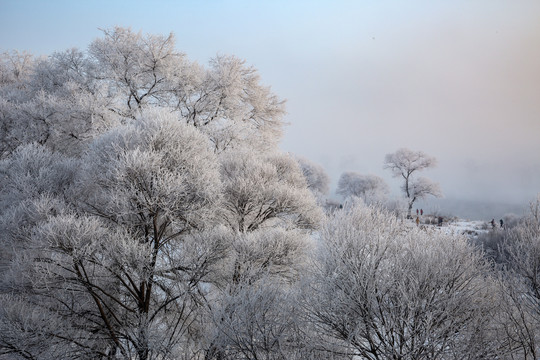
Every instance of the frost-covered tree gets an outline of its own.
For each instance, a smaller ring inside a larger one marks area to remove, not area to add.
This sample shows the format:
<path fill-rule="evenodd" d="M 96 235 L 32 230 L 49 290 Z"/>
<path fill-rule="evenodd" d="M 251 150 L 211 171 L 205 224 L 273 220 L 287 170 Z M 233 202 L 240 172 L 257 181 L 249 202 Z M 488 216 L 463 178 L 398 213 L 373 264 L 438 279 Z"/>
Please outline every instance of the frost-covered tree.
<path fill-rule="evenodd" d="M 258 359 L 295 360 L 312 359 L 316 360 L 339 359 L 350 359 L 350 356 L 337 352 L 340 348 L 336 345 L 328 352 L 328 347 L 324 348 L 317 343 L 313 324 L 308 322 L 305 314 L 298 283 L 288 286 L 271 277 L 262 277 L 255 287 L 244 284 L 233 291 L 222 293 L 220 297 L 214 312 L 208 321 L 214 325 L 206 337 L 212 343 L 205 355 L 205 359 Z"/>
<path fill-rule="evenodd" d="M 74 181 L 79 164 L 74 160 L 52 152 L 43 146 L 35 144 L 20 147 L 8 158 L 0 161 L 0 202 L 0 248 L 2 249 L 0 257 L 0 277 L 5 269 L 2 264 L 9 263 L 13 254 L 19 250 L 18 242 L 6 244 L 3 240 L 15 234 L 19 237 L 23 236 L 29 229 L 28 225 L 33 223 L 21 211 L 13 211 L 22 205 L 22 209 L 33 201 L 39 199 L 43 196 L 62 197 L 65 191 Z"/>
<path fill-rule="evenodd" d="M 345 198 L 352 197 L 357 197 L 362 199 L 367 204 L 382 203 L 385 201 L 386 197 L 389 192 L 389 188 L 385 181 L 381 177 L 374 175 L 364 175 L 354 172 L 344 172 L 341 176 L 338 182 L 338 186 L 336 192 Z"/>
<path fill-rule="evenodd" d="M 96 62 L 100 68 L 100 76 L 110 84 L 112 90 L 118 94 L 119 99 L 116 110 L 122 112 L 127 116 L 134 116 L 137 110 L 149 104 L 167 104 L 174 90 L 172 79 L 186 73 L 192 65 L 187 61 L 186 56 L 175 49 L 175 39 L 172 33 L 167 36 L 136 33 L 127 28 L 115 27 L 116 28 L 103 30 L 103 37 L 95 40 L 89 47 L 90 58 Z"/>
<path fill-rule="evenodd" d="M 199 128 L 208 135 L 214 144 L 216 150 L 221 151 L 232 146 L 236 147 L 246 142 L 264 147 L 275 144 L 281 133 L 284 104 L 266 87 L 261 85 L 259 76 L 254 68 L 246 66 L 244 61 L 233 56 L 217 56 L 211 60 L 208 69 L 189 61 L 186 55 L 176 50 L 174 44 L 174 36 L 143 35 L 121 27 L 104 31 L 104 38 L 95 40 L 90 46 L 90 57 L 103 69 L 101 75 L 121 97 L 114 110 L 126 116 L 132 116 L 148 105 L 165 106 L 178 112 L 182 120 Z"/>
<path fill-rule="evenodd" d="M 296 339 L 302 335 L 298 330 L 297 318 L 291 311 L 296 308 L 287 289 L 293 289 L 308 263 L 312 242 L 308 234 L 317 227 L 322 219 L 322 211 L 318 206 L 295 159 L 287 155 L 278 153 L 257 154 L 243 150 L 225 152 L 220 155 L 220 168 L 223 185 L 223 198 L 218 216 L 220 220 L 229 229 L 228 254 L 218 273 L 213 274 L 214 293 L 208 307 L 207 323 L 213 325 L 207 330 L 206 359 L 267 358 L 294 358 L 294 354 L 305 353 L 297 349 Z"/>
<path fill-rule="evenodd" d="M 257 71 L 236 57 L 221 55 L 211 59 L 209 67 L 198 65 L 176 49 L 174 36 L 144 35 L 125 28 L 118 27 L 103 31 L 104 36 L 91 43 L 87 52 L 74 49 L 56 53 L 47 58 L 37 61 L 27 54 L 4 54 L 0 67 L 0 156 L 5 157 L 20 145 L 36 142 L 72 155 L 80 154 L 84 145 L 103 132 L 128 118 L 134 119 L 149 108 L 164 107 L 175 114 L 178 120 L 197 127 L 209 137 L 215 150 L 220 152 L 230 148 L 248 147 L 263 150 L 275 148 L 283 127 L 284 102 L 271 92 L 270 88 L 262 85 Z"/>
<path fill-rule="evenodd" d="M 309 245 L 307 231 L 318 226 L 321 214 L 296 162 L 288 156 L 277 154 L 258 156 L 244 152 L 222 154 L 219 163 L 206 137 L 195 128 L 172 119 L 150 119 L 142 117 L 106 133 L 93 142 L 82 159 L 71 159 L 40 145 L 31 145 L 15 151 L 0 167 L 5 180 L 0 189 L 0 203 L 6 210 L 0 219 L 3 247 L 18 249 L 2 258 L 2 340 L 0 347 L 8 355 L 75 358 L 88 356 L 111 357 L 159 358 L 169 353 L 179 356 L 200 351 L 202 333 L 207 333 L 205 319 L 223 309 L 215 299 L 222 299 L 245 287 L 261 286 L 261 279 L 270 278 L 275 283 L 294 283 L 304 265 Z M 36 310 L 31 313 L 20 313 L 28 307 Z M 247 207 L 238 206 L 244 201 Z M 153 117 L 164 116 L 158 112 Z"/>
<path fill-rule="evenodd" d="M 262 156 L 246 151 L 239 151 L 221 156 L 221 171 L 224 187 L 223 211 L 220 216 L 231 228 L 241 232 L 247 232 L 256 230 L 260 228 L 279 225 L 285 228 L 296 228 L 311 229 L 317 227 L 322 217 L 322 212 L 315 202 L 313 195 L 307 188 L 306 181 L 296 161 L 289 156 L 277 153 Z"/>
<path fill-rule="evenodd" d="M 279 302 L 289 298 L 307 263 L 311 242 L 308 234 L 320 224 L 322 214 L 296 160 L 276 150 L 283 123 L 284 103 L 261 83 L 256 70 L 234 56 L 216 56 L 207 68 L 192 62 L 175 49 L 173 36 L 143 35 L 124 28 L 113 28 L 91 44 L 88 52 L 72 49 L 39 59 L 23 56 L 4 58 L 0 67 L 0 320 L 0 358 L 116 358 L 137 359 L 196 358 L 212 354 L 223 359 L 231 345 L 219 335 L 234 328 L 228 320 L 240 314 L 254 314 L 261 331 L 242 333 L 245 339 L 274 339 L 251 354 L 268 356 L 279 347 L 283 354 L 298 354 L 292 339 L 307 338 L 287 309 L 297 309 L 292 302 L 281 308 Z M 242 294 L 257 294 L 262 287 L 269 291 L 247 305 Z M 268 310 L 269 317 L 253 313 L 259 308 Z"/>
<path fill-rule="evenodd" d="M 231 231 L 229 254 L 215 283 L 217 300 L 210 307 L 209 318 L 214 327 L 208 336 L 210 342 L 207 346 L 207 359 L 266 358 L 292 358 L 296 344 L 290 342 L 299 335 L 295 329 L 296 319 L 287 309 L 294 309 L 294 304 L 281 302 L 290 300 L 286 289 L 297 283 L 308 261 L 308 256 L 312 243 L 308 234 L 318 226 L 322 218 L 322 211 L 316 202 L 296 161 L 290 156 L 277 153 L 260 155 L 245 151 L 235 151 L 220 155 L 222 181 L 224 186 L 222 207 L 218 217 Z"/>
<path fill-rule="evenodd" d="M 540 353 L 540 197 L 531 203 L 529 211 L 520 224 L 505 232 L 505 238 L 499 246 L 500 256 L 504 259 L 502 292 L 506 301 L 505 316 L 504 324 L 509 338 L 514 341 L 509 344 L 521 349 L 520 356 L 525 359 L 537 359 Z"/>
<path fill-rule="evenodd" d="M 25 335 L 26 342 L 10 342 L 7 336 L 0 345 L 5 352 L 11 347 L 14 355 L 33 350 L 27 344 L 37 344 L 46 335 L 54 348 L 46 352 L 67 351 L 63 358 L 89 357 L 158 358 L 189 352 L 190 339 L 196 331 L 197 309 L 206 289 L 203 283 L 211 268 L 226 255 L 224 239 L 217 230 L 204 231 L 211 224 L 220 199 L 221 185 L 216 158 L 209 148 L 207 139 L 195 129 L 173 120 L 140 119 L 135 123 L 117 128 L 96 140 L 80 163 L 81 168 L 77 178 L 58 200 L 45 197 L 16 206 L 2 221 L 12 223 L 10 236 L 6 239 L 20 249 L 10 263 L 2 284 L 2 301 L 7 316 L 17 308 L 31 307 L 49 317 L 51 326 L 32 314 L 19 314 L 21 325 L 33 327 Z M 3 320 L 2 332 L 13 335 L 17 323 Z M 199 235 L 189 233 L 196 228 Z"/>
<path fill-rule="evenodd" d="M 499 351 L 492 320 L 497 311 L 497 293 L 489 266 L 480 253 L 468 244 L 465 238 L 445 235 L 439 232 L 430 233 L 405 226 L 393 216 L 381 211 L 362 207 L 355 207 L 336 213 L 320 233 L 319 264 L 309 282 L 310 287 L 305 300 L 309 315 L 320 336 L 316 341 L 321 346 L 335 346 L 338 340 L 341 344 L 341 351 L 363 359 L 464 359 L 497 358 Z"/>
<path fill-rule="evenodd" d="M 207 342 L 205 359 L 328 359 L 328 352 L 322 350 L 313 344 L 311 325 L 306 320 L 302 303 L 299 299 L 300 282 L 311 263 L 312 242 L 308 240 L 302 231 L 291 231 L 280 228 L 271 230 L 267 228 L 241 234 L 232 242 L 231 256 L 228 260 L 229 266 L 223 268 L 219 275 L 222 281 L 218 286 L 220 291 L 214 293 L 215 298 L 206 323 L 212 324 L 205 336 Z"/>
<path fill-rule="evenodd" d="M 107 94 L 107 84 L 97 80 L 96 70 L 85 54 L 75 49 L 53 54 L 49 58 L 36 61 L 30 74 L 22 79 L 17 91 L 11 91 L 9 86 L 0 86 L 0 116 L 2 120 L 0 148 L 4 157 L 8 155 L 19 146 L 34 142 L 71 155 L 80 155 L 83 147 L 95 137 L 117 122 L 115 114 L 109 111 L 111 101 L 114 97 Z"/>
<path fill-rule="evenodd" d="M 196 126 L 201 127 L 203 132 L 207 133 L 214 144 L 217 151 L 222 151 L 231 147 L 239 147 L 247 145 L 251 148 L 257 147 L 266 151 L 276 146 L 281 134 L 283 124 L 282 119 L 284 113 L 284 102 L 271 92 L 270 88 L 260 84 L 260 77 L 255 69 L 250 66 L 246 66 L 245 61 L 233 56 L 217 56 L 210 61 L 210 67 L 204 74 L 203 80 L 197 88 L 189 94 L 189 99 L 184 95 L 178 99 L 176 108 L 180 110 L 186 119 Z"/>
<path fill-rule="evenodd" d="M 303 353 L 300 345 L 297 319 L 299 310 L 298 303 L 294 297 L 294 292 L 280 284 L 267 279 L 262 282 L 263 286 L 240 286 L 233 291 L 223 293 L 210 320 L 214 325 L 212 331 L 208 336 L 212 344 L 206 355 L 206 359 L 301 359 L 306 357 L 297 356 Z"/>
<path fill-rule="evenodd" d="M 424 198 L 429 195 L 437 197 L 441 197 L 442 193 L 438 184 L 426 178 L 417 178 L 413 177 L 414 173 L 420 171 L 436 166 L 436 159 L 420 151 L 412 151 L 406 148 L 402 148 L 393 153 L 385 155 L 384 169 L 390 169 L 394 177 L 402 177 L 404 182 L 402 186 L 402 190 L 408 202 L 408 217 L 410 218 L 413 205 L 416 200 Z"/>

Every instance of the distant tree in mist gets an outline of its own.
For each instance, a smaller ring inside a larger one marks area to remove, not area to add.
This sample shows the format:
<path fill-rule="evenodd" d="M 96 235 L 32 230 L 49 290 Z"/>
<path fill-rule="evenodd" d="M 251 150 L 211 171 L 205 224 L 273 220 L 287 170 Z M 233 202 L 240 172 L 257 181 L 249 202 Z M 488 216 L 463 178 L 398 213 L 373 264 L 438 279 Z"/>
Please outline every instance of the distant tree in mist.
<path fill-rule="evenodd" d="M 309 189 L 316 194 L 328 195 L 330 183 L 330 178 L 323 167 L 321 165 L 317 164 L 306 158 L 299 156 L 294 156 L 299 165 L 306 180 Z"/>
<path fill-rule="evenodd" d="M 405 148 L 401 148 L 395 152 L 385 155 L 384 168 L 390 170 L 394 177 L 402 177 L 403 181 L 402 190 L 408 202 L 408 217 L 410 218 L 413 205 L 416 200 L 424 198 L 430 195 L 437 197 L 442 197 L 442 193 L 439 184 L 432 181 L 426 178 L 421 177 L 417 178 L 413 176 L 416 172 L 435 167 L 437 163 L 436 159 L 420 151 L 413 151 Z"/>
<path fill-rule="evenodd" d="M 364 175 L 354 172 L 344 172 L 341 176 L 338 182 L 338 186 L 336 192 L 345 198 L 352 197 L 357 197 L 362 199 L 367 204 L 382 203 L 386 201 L 386 198 L 389 192 L 389 188 L 385 181 L 381 177 L 374 175 Z"/>

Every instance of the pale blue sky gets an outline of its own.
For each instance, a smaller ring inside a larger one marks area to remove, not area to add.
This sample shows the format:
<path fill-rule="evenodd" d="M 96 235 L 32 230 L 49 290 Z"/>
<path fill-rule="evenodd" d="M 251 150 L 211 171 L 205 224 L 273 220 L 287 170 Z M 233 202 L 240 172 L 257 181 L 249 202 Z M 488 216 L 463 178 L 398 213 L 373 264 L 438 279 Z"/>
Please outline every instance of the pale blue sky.
<path fill-rule="evenodd" d="M 424 174 L 439 181 L 447 197 L 521 203 L 533 198 L 540 190 L 540 2 L 483 0 L 465 1 L 128 1 L 57 1 L 0 0 L 0 51 L 17 49 L 43 55 L 73 47 L 85 49 L 92 40 L 101 35 L 99 29 L 119 25 L 149 33 L 176 33 L 178 48 L 194 60 L 205 63 L 216 53 L 235 54 L 260 70 L 263 82 L 288 101 L 287 129 L 282 144 L 282 149 L 302 155 L 322 164 L 336 182 L 342 171 L 356 171 L 384 176 L 397 192 L 400 185 L 381 169 L 384 155 L 402 146 L 427 152 L 439 158 L 439 168 Z"/>

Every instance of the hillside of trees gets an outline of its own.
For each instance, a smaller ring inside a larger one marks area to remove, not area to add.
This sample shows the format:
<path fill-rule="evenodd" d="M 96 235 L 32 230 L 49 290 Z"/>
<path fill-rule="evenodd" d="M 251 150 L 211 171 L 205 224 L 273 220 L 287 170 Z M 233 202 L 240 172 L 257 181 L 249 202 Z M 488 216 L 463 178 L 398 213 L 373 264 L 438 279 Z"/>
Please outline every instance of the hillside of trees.
<path fill-rule="evenodd" d="M 283 131 L 284 101 L 263 84 L 256 70 L 234 56 L 218 55 L 206 65 L 198 64 L 176 49 L 174 36 L 142 34 L 121 27 L 107 30 L 84 50 L 70 49 L 42 58 L 15 51 L 1 55 L 0 67 L 0 359 L 372 359 L 536 359 L 540 357 L 540 198 L 532 202 L 529 214 L 503 229 L 495 229 L 475 240 L 413 225 L 411 210 L 416 199 L 443 194 L 439 185 L 417 173 L 436 165 L 436 160 L 420 151 L 400 149 L 381 159 L 381 165 L 403 180 L 403 199 L 388 199 L 388 185 L 374 174 L 343 173 L 337 190 L 347 201 L 340 206 L 328 200 L 330 179 L 322 167 L 306 159 L 279 151 L 278 144 Z"/>

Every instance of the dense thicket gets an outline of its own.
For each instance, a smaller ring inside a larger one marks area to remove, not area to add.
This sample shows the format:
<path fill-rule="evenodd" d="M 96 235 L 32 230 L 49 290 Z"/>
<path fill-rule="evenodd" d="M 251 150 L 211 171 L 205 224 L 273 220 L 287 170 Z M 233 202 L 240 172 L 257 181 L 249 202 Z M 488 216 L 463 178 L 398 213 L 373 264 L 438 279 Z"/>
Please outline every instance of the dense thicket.
<path fill-rule="evenodd" d="M 463 238 L 419 230 L 384 210 L 354 202 L 325 214 L 322 209 L 330 180 L 319 165 L 278 151 L 277 145 L 282 130 L 283 102 L 262 84 L 255 70 L 233 56 L 218 56 L 206 67 L 189 60 L 186 55 L 176 50 L 173 36 L 145 35 L 122 28 L 107 30 L 84 51 L 73 49 L 42 58 L 15 52 L 2 55 L 0 66 L 0 359 L 477 359 L 536 358 L 538 354 L 540 269 L 538 208 L 533 206 L 530 217 L 502 236 L 499 267 Z M 381 179 L 353 174 L 341 182 L 343 194 L 363 197 L 366 202 L 380 203 L 386 188 Z"/>

